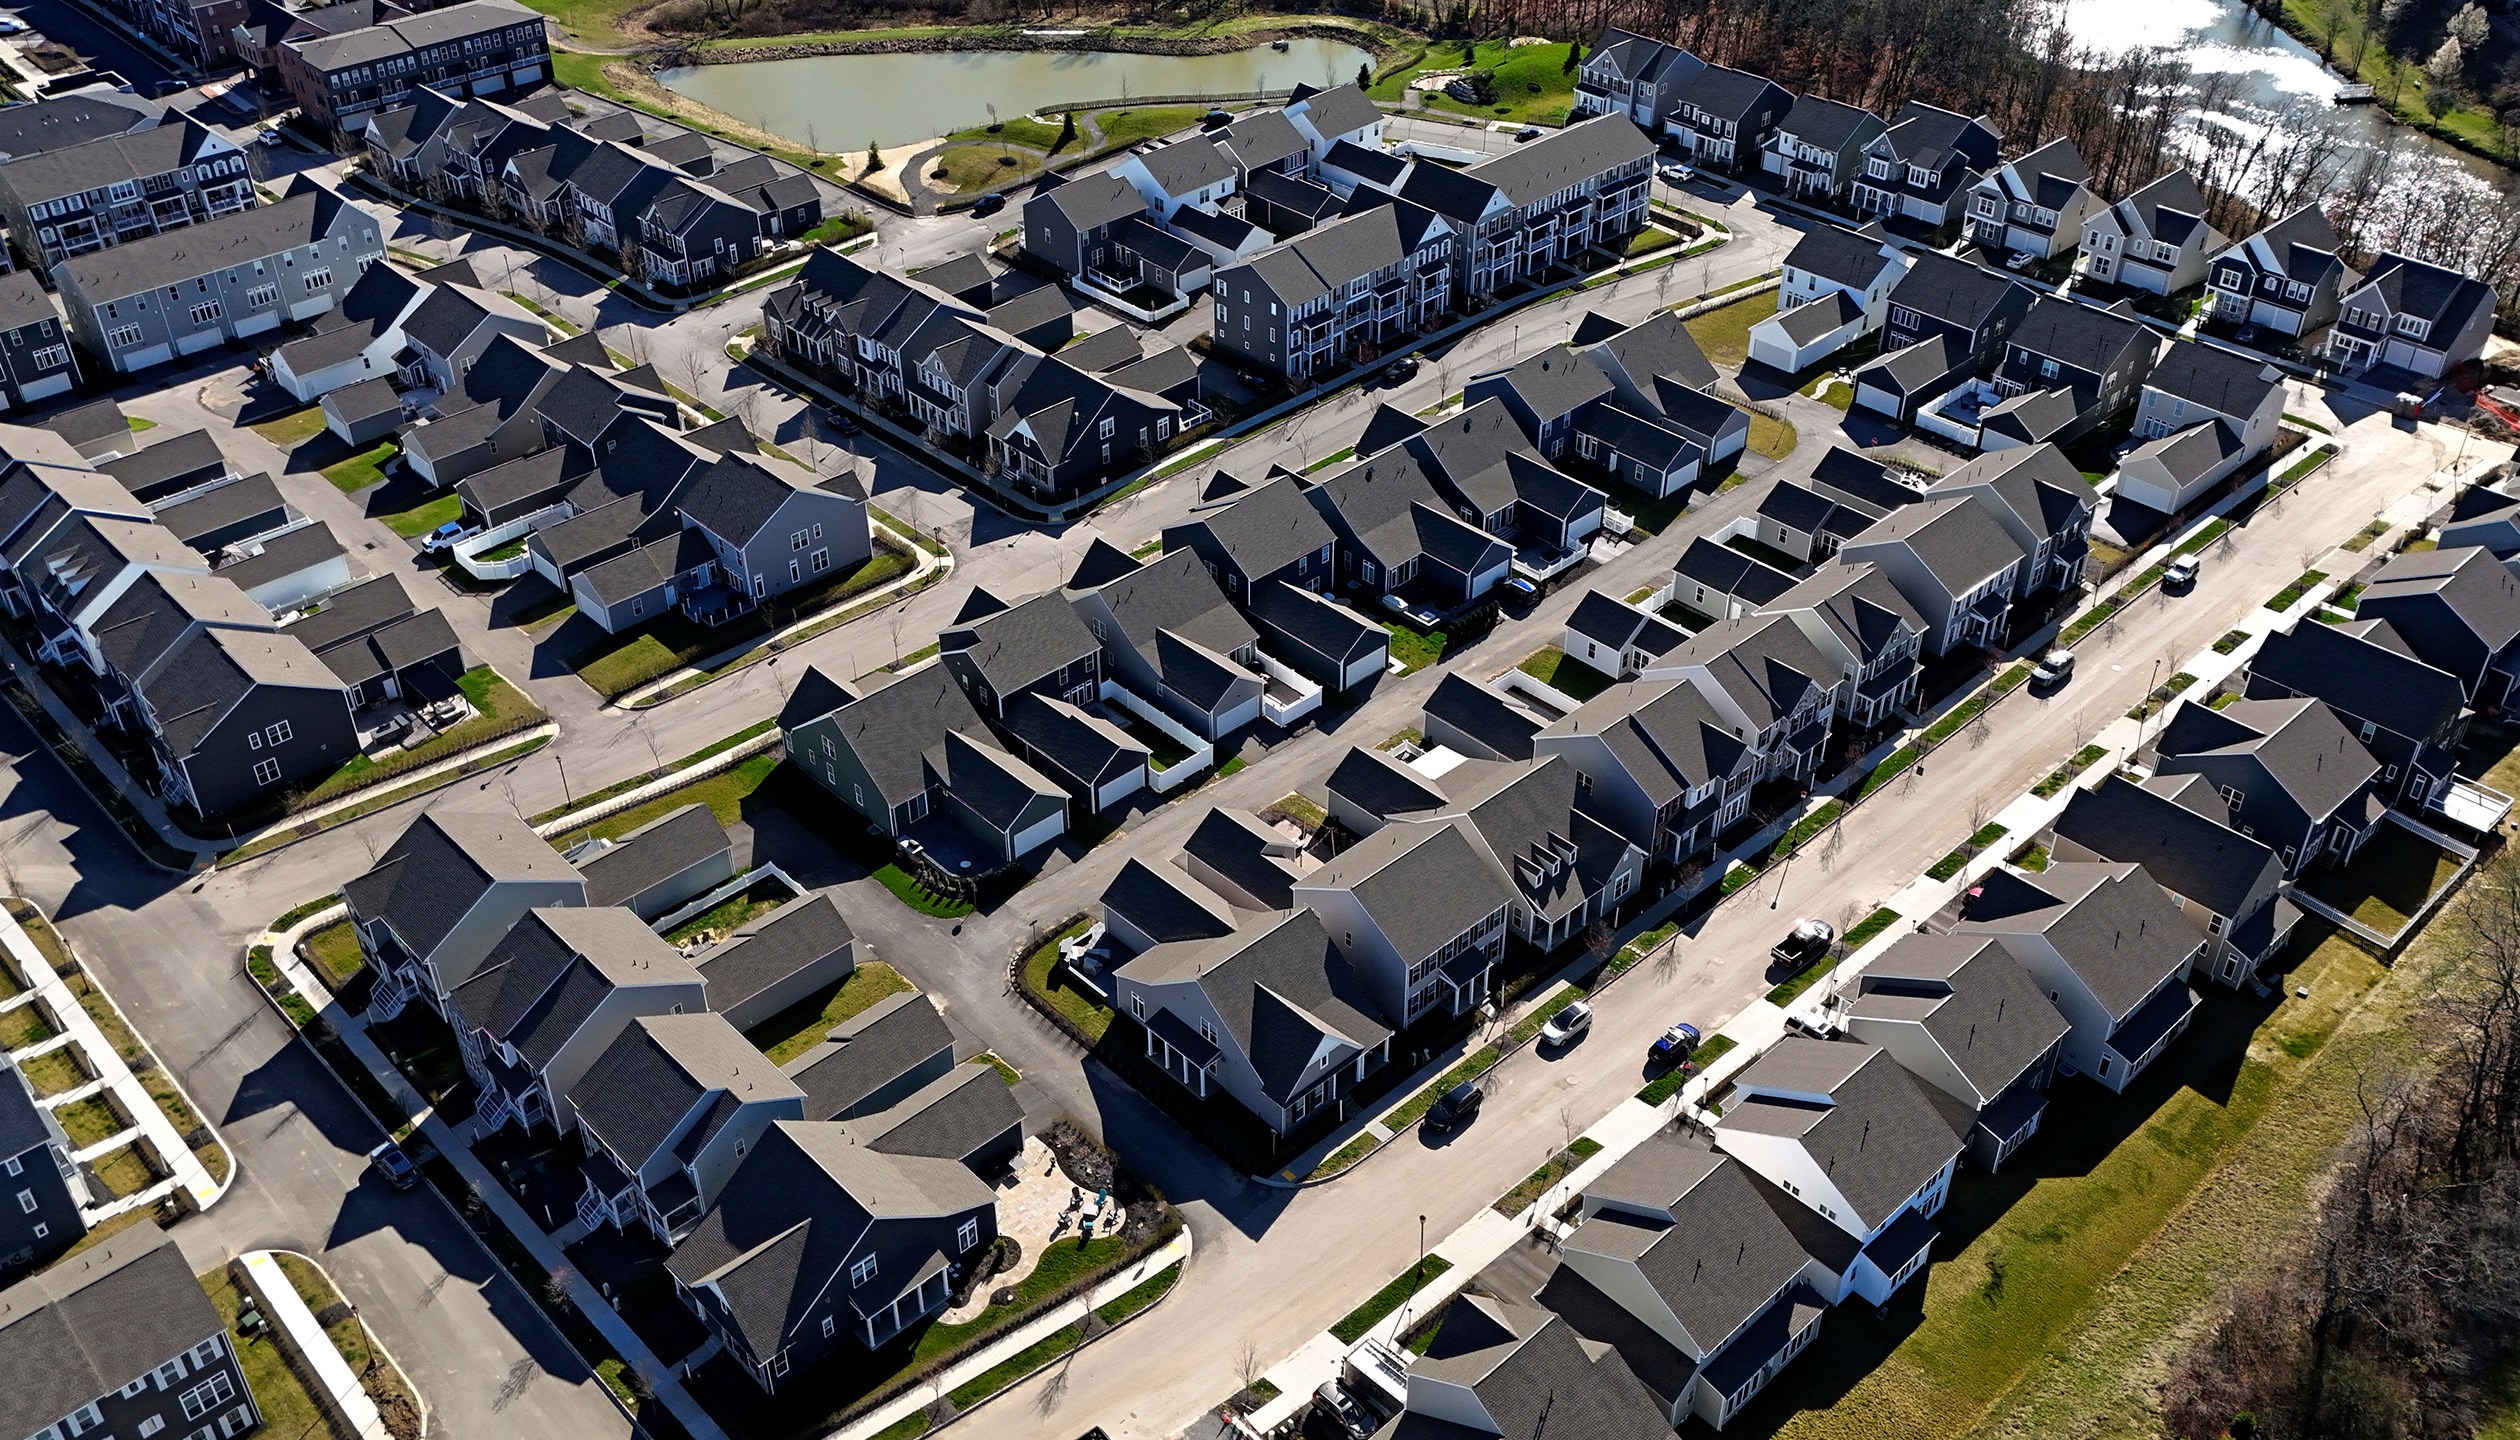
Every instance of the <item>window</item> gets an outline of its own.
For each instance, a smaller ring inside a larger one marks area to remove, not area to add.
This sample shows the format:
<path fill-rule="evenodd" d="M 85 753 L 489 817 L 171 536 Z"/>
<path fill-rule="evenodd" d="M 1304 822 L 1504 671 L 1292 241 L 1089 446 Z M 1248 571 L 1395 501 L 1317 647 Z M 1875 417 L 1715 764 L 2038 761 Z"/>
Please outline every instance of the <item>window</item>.
<path fill-rule="evenodd" d="M 137 345 L 141 338 L 141 329 L 136 326 L 120 326 L 108 332 L 107 337 L 109 348 L 116 349 L 125 349 Z"/>
<path fill-rule="evenodd" d="M 276 747 L 292 738 L 293 732 L 290 722 L 284 719 L 265 727 L 263 734 L 271 745 Z"/>
<path fill-rule="evenodd" d="M 257 785 L 267 786 L 277 782 L 281 779 L 282 768 L 277 760 L 268 758 L 256 762 L 252 768 Z"/>
<path fill-rule="evenodd" d="M 322 290 L 331 284 L 333 277 L 329 266 L 309 270 L 302 277 L 304 288 L 310 293 Z"/>
<path fill-rule="evenodd" d="M 187 1374 L 180 1357 L 161 1366 L 149 1377 L 158 1389 L 162 1391 L 170 1388 Z"/>
<path fill-rule="evenodd" d="M 16 1198 L 22 1213 L 33 1213 L 37 1208 L 37 1201 L 31 1190 L 23 1190 L 18 1192 Z"/>
<path fill-rule="evenodd" d="M 185 1392 L 180 1398 L 180 1404 L 186 1419 L 198 1419 L 234 1396 L 234 1385 L 228 1374 L 223 1371 L 214 1373 L 201 1384 Z"/>
<path fill-rule="evenodd" d="M 1116 420 L 1111 417 L 1106 417 L 1101 420 L 1098 433 L 1099 438 L 1107 440 L 1114 436 L 1116 429 Z"/>
<path fill-rule="evenodd" d="M 2218 936 L 2222 933 L 2225 923 L 2223 917 L 2215 915 L 2209 917 L 2207 932 L 2210 936 Z"/>
<path fill-rule="evenodd" d="M 810 543 L 811 536 L 809 531 L 801 529 L 791 534 L 791 550 L 796 551 L 804 551 Z"/>
<path fill-rule="evenodd" d="M 810 556 L 810 570 L 815 573 L 820 573 L 829 567 L 830 561 L 828 548 L 816 548 Z"/>
<path fill-rule="evenodd" d="M 2226 804 L 2235 810 L 2243 808 L 2245 803 L 2245 793 L 2237 788 L 2225 785 L 2219 788 L 2219 794 Z"/>
<path fill-rule="evenodd" d="M 197 326 L 215 323 L 220 317 L 222 312 L 220 303 L 216 299 L 191 306 L 189 313 L 192 323 Z"/>
<path fill-rule="evenodd" d="M 870 1255 L 859 1259 L 852 1264 L 850 1273 L 852 1286 L 861 1286 L 872 1280 L 877 1273 L 878 1263 L 877 1257 Z"/>
<path fill-rule="evenodd" d="M 68 357 L 66 347 L 56 345 L 41 347 L 32 352 L 31 359 L 34 366 L 40 369 L 57 367 L 67 363 Z"/>
<path fill-rule="evenodd" d="M 967 1252 L 979 1244 L 979 1226 L 976 1218 L 967 1218 L 958 1227 L 957 1236 L 958 1248 Z"/>
<path fill-rule="evenodd" d="M 15 1177 L 22 1174 L 23 1168 L 22 1161 L 12 1156 L 4 1162 L 0 1162 L 0 1171 L 11 1177 Z"/>
<path fill-rule="evenodd" d="M 138 1435 L 145 1438 L 157 1434 L 164 1426 L 164 1419 L 162 1415 L 151 1415 L 142 1421 L 136 1430 Z"/>
<path fill-rule="evenodd" d="M 824 1339 L 833 1338 L 836 1332 L 836 1323 L 834 1318 L 826 1315 L 821 1322 L 821 1332 Z"/>

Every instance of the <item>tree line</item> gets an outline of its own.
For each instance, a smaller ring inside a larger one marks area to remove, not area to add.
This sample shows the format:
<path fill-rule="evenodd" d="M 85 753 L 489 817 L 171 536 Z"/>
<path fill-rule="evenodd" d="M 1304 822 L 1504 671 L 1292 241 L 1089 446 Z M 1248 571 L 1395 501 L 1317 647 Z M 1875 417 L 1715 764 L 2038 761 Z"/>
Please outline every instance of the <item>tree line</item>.
<path fill-rule="evenodd" d="M 2412 1050 L 2366 1068 L 2355 1089 L 2360 1115 L 2305 1235 L 2234 1296 L 2219 1321 L 2178 1360 L 2163 1392 L 2163 1415 L 2173 1433 L 2197 1440 L 2396 1440 L 2400 1437 L 2465 1437 L 2477 1429 L 2484 1380 L 2510 1359 L 2513 1323 L 2520 1320 L 2520 863 L 2505 855 L 2472 878 L 2465 901 L 2449 922 L 2447 973 L 2403 1028 Z"/>

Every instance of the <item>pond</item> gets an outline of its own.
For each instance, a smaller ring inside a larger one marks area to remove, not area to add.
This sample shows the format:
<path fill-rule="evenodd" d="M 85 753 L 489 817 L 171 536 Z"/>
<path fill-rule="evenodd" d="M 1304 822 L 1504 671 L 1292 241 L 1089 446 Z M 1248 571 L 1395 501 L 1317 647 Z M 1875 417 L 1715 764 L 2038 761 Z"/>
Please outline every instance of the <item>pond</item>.
<path fill-rule="evenodd" d="M 1058 103 L 1143 96 L 1224 94 L 1351 81 L 1372 56 L 1357 45 L 1322 39 L 1296 39 L 1283 52 L 1264 45 L 1245 51 L 1199 56 L 1067 51 L 966 51 L 818 56 L 674 68 L 658 72 L 657 80 L 682 95 L 797 143 L 836 152 L 909 143 L 988 123 L 989 105 L 1007 120 Z"/>

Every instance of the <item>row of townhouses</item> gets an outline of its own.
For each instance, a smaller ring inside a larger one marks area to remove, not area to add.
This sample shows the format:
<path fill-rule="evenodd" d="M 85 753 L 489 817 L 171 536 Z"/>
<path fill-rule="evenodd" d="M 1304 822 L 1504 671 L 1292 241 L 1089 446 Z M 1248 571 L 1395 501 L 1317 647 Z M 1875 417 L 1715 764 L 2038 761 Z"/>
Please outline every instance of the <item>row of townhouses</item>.
<path fill-rule="evenodd" d="M 986 1060 L 955 1060 L 956 1041 L 934 1003 L 916 989 L 885 998 L 782 1065 L 753 1046 L 746 1029 L 849 978 L 858 964 L 855 936 L 829 897 L 806 892 L 769 867 L 738 873 L 733 842 L 704 805 L 690 805 L 616 839 L 559 853 L 513 813 L 441 808 L 419 818 L 342 894 L 363 953 L 379 977 L 370 1013 L 389 1020 L 415 1004 L 445 1020 L 481 1099 L 476 1121 L 485 1133 L 513 1126 L 576 1143 L 581 1182 L 574 1218 L 589 1228 L 631 1232 L 664 1247 L 676 1296 L 765 1392 L 831 1355 L 879 1350 L 946 1307 L 967 1266 L 997 1239 L 995 1181 L 1021 1149 L 1025 1117 L 1008 1084 Z M 677 949 L 661 933 L 725 899 L 767 885 L 785 885 L 792 897 L 703 948 Z"/>
<path fill-rule="evenodd" d="M 544 17 L 512 0 L 466 0 L 439 8 L 391 3 L 339 4 L 293 10 L 267 0 L 244 0 L 247 12 L 228 28 L 228 43 L 259 81 L 290 96 L 306 121 L 329 135 L 352 136 L 361 117 L 413 102 L 425 88 L 458 98 L 504 96 L 531 91 L 553 78 Z"/>

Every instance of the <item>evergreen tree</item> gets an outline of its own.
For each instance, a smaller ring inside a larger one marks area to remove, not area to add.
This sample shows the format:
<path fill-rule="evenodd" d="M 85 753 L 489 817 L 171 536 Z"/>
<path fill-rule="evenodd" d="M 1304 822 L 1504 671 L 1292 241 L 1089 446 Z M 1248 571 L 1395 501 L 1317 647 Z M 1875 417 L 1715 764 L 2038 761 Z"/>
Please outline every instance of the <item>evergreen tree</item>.
<path fill-rule="evenodd" d="M 1579 66 L 1582 56 L 1582 44 L 1579 40 L 1569 43 L 1562 73 L 1573 74 Z"/>

